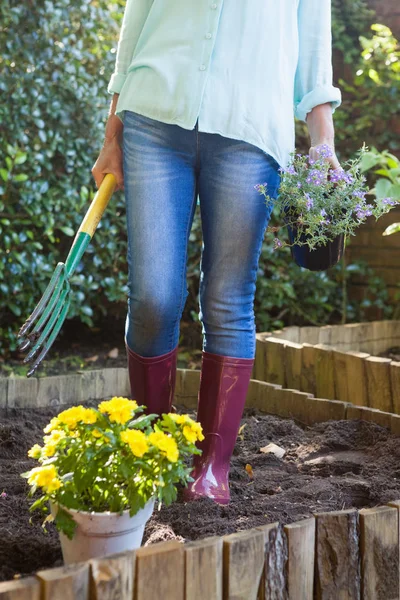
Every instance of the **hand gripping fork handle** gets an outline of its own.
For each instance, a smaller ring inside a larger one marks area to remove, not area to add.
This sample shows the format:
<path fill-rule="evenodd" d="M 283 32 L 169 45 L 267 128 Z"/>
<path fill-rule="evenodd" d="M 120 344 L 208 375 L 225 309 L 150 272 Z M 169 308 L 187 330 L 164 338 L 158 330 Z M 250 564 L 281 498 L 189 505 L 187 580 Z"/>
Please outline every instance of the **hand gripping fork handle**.
<path fill-rule="evenodd" d="M 104 178 L 83 220 L 73 242 L 65 263 L 59 262 L 41 299 L 30 316 L 21 328 L 18 334 L 20 350 L 24 351 L 30 349 L 23 362 L 33 364 L 27 375 L 29 377 L 33 375 L 49 351 L 59 332 L 67 315 L 70 304 L 70 279 L 74 272 L 93 236 L 99 222 L 107 206 L 115 188 L 116 182 L 114 175 L 108 173 Z"/>

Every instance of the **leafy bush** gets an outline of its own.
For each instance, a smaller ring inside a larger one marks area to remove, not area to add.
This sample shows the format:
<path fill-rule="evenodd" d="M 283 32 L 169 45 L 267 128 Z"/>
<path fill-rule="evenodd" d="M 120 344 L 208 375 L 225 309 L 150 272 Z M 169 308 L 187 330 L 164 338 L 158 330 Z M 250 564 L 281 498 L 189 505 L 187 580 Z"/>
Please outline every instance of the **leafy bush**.
<path fill-rule="evenodd" d="M 2 51 L 0 59 L 0 90 L 7 101 L 0 104 L 0 231 L 5 250 L 0 255 L 0 282 L 2 297 L 0 304 L 0 350 L 15 349 L 15 333 L 38 301 L 57 262 L 64 259 L 92 194 L 93 183 L 90 171 L 102 142 L 108 99 L 105 89 L 116 58 L 113 53 L 119 25 L 110 17 L 110 13 L 120 16 L 117 2 L 83 0 L 77 4 L 64 0 L 14 4 L 6 0 L 0 7 L 0 36 Z M 124 208 L 121 195 L 116 195 L 101 223 L 99 230 L 84 262 L 79 267 L 73 281 L 75 292 L 70 314 L 87 323 L 109 310 L 109 304 L 124 299 L 126 279 Z"/>

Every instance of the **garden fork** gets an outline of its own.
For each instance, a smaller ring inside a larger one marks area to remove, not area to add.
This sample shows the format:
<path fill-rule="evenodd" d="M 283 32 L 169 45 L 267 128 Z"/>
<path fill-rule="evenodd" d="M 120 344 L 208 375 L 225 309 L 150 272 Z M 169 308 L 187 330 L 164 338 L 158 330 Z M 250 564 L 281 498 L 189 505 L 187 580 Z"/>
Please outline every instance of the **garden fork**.
<path fill-rule="evenodd" d="M 29 377 L 33 375 L 49 351 L 59 332 L 67 315 L 70 304 L 70 298 L 71 286 L 69 281 L 82 257 L 93 236 L 99 222 L 107 206 L 115 188 L 116 182 L 114 175 L 108 173 L 104 178 L 85 216 L 73 242 L 65 263 L 59 262 L 40 301 L 18 333 L 20 351 L 24 351 L 31 347 L 23 362 L 33 364 L 27 375 Z"/>

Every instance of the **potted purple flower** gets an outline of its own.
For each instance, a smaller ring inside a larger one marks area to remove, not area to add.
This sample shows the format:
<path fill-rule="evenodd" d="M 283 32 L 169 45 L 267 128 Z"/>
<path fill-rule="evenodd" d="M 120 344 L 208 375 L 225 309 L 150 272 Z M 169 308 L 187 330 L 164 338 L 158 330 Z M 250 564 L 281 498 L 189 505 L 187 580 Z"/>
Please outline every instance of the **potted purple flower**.
<path fill-rule="evenodd" d="M 277 227 L 270 227 L 269 230 L 277 234 L 273 243 L 276 249 L 290 246 L 293 259 L 300 266 L 313 271 L 321 271 L 333 266 L 343 257 L 346 238 L 355 234 L 358 227 L 365 222 L 368 217 L 373 216 L 377 219 L 389 211 L 399 202 L 390 198 L 376 199 L 372 205 L 367 199 L 369 190 L 366 184 L 366 178 L 362 175 L 360 166 L 363 157 L 368 150 L 364 145 L 356 158 L 345 163 L 345 168 L 332 169 L 328 160 L 332 155 L 332 149 L 325 144 L 316 148 L 318 158 L 314 160 L 305 155 L 292 153 L 292 159 L 288 167 L 281 170 L 281 181 L 278 198 L 274 199 L 268 195 L 266 183 L 255 186 L 265 197 L 267 203 L 278 207 L 284 225 Z M 289 240 L 285 241 L 278 235 L 283 227 L 287 227 Z"/>

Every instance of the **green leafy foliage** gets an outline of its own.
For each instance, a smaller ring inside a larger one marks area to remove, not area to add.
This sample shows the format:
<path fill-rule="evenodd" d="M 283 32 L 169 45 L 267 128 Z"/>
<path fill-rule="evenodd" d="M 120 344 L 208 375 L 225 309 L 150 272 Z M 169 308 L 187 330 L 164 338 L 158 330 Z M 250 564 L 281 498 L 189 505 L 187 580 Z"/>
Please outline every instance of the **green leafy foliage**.
<path fill-rule="evenodd" d="M 389 28 L 379 24 L 372 25 L 373 35 L 360 37 L 362 48 L 361 56 L 355 64 L 353 80 L 349 81 L 340 80 L 340 84 L 343 94 L 343 104 L 335 114 L 337 148 L 347 156 L 349 152 L 354 152 L 360 145 L 360 141 L 365 142 L 368 147 L 376 147 L 389 150 L 391 153 L 400 151 L 400 139 L 398 125 L 400 86 L 400 47 Z"/>
<path fill-rule="evenodd" d="M 122 2 L 108 1 L 71 3 L 66 0 L 14 4 L 7 0 L 0 6 L 0 93 L 5 100 L 0 104 L 0 233 L 3 249 L 0 255 L 0 351 L 16 349 L 16 333 L 41 296 L 57 263 L 65 260 L 70 244 L 93 195 L 92 167 L 101 146 L 109 98 L 106 92 L 106 86 L 114 65 L 118 25 L 123 9 Z M 75 291 L 69 315 L 90 324 L 113 305 L 112 310 L 123 310 L 126 294 L 126 242 L 123 197 L 116 193 L 83 262 L 78 267 L 72 283 Z"/>

